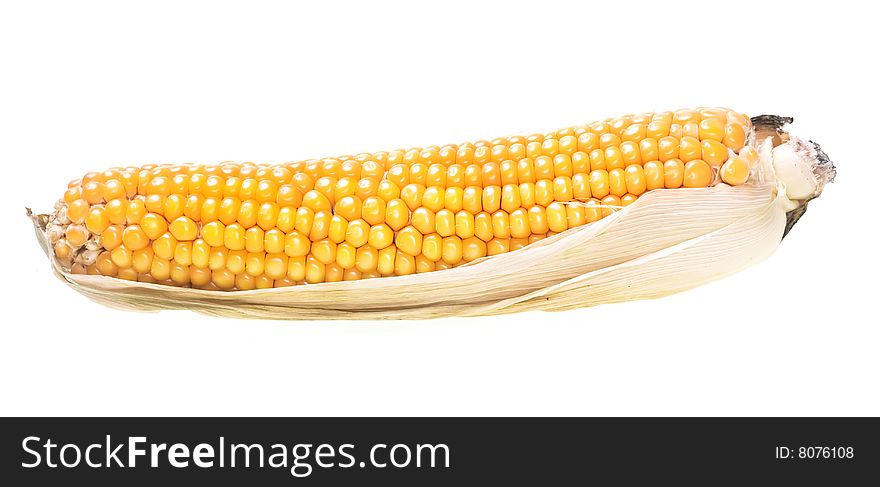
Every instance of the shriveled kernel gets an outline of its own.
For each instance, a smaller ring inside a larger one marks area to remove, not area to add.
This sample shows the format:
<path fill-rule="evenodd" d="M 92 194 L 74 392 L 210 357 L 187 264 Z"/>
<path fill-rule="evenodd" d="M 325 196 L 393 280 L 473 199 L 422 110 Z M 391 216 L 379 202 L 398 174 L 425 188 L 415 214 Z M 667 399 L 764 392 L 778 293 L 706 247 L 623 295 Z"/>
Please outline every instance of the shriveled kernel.
<path fill-rule="evenodd" d="M 68 226 L 65 231 L 65 237 L 71 246 L 78 247 L 84 244 L 88 241 L 90 235 L 88 229 L 83 225 L 74 223 Z"/>

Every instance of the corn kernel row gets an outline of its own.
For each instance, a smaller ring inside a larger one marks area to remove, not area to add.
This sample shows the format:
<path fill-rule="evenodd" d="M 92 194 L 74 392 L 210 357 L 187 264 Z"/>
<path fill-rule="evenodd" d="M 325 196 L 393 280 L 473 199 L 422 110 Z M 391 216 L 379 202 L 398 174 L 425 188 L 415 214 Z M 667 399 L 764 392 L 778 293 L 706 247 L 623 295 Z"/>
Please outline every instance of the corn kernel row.
<path fill-rule="evenodd" d="M 77 272 L 212 289 L 239 290 L 429 272 L 453 267 L 483 257 L 515 250 L 547 236 L 600 219 L 651 190 L 706 187 L 720 181 L 735 185 L 746 182 L 757 154 L 746 143 L 750 126 L 748 118 L 725 109 L 701 109 L 627 116 L 544 134 L 322 159 L 279 164 L 161 165 L 109 169 L 72 182 L 62 198 L 63 208 L 52 240 L 57 258 Z"/>

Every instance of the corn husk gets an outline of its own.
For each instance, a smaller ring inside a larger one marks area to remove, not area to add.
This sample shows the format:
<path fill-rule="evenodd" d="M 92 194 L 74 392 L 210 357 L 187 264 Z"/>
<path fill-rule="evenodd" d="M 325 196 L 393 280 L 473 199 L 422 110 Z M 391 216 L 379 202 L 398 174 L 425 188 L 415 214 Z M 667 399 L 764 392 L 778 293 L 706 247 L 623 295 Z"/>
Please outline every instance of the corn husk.
<path fill-rule="evenodd" d="M 596 222 L 557 234 L 512 252 L 488 257 L 452 269 L 413 275 L 234 292 L 213 291 L 136 282 L 95 275 L 72 274 L 64 270 L 54 258 L 46 233 L 47 215 L 32 215 L 38 240 L 49 257 L 55 274 L 77 291 L 102 304 L 127 310 L 152 311 L 167 309 L 189 309 L 211 315 L 245 318 L 300 320 L 357 319 L 416 319 L 503 314 L 531 310 L 557 311 L 637 299 L 656 298 L 689 289 L 733 273 L 764 259 L 775 250 L 791 223 L 791 216 L 807 203 L 787 198 L 785 181 L 775 180 L 771 149 L 784 142 L 767 136 L 762 147 L 762 166 L 749 184 L 733 187 L 721 184 L 708 188 L 649 191 L 632 204 Z"/>

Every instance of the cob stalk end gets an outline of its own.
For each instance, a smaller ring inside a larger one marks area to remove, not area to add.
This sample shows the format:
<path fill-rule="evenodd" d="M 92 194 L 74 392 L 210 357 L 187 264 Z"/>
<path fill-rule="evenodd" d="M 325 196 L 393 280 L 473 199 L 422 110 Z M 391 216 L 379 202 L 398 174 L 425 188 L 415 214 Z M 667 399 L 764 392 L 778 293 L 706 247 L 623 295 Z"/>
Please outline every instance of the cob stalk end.
<path fill-rule="evenodd" d="M 786 224 L 783 239 L 804 214 L 810 201 L 819 196 L 827 183 L 833 182 L 836 175 L 836 167 L 818 143 L 797 138 L 782 130 L 784 126 L 793 122 L 793 118 L 774 115 L 762 115 L 751 118 L 759 146 L 763 145 L 762 156 L 764 163 L 784 186 L 792 207 L 786 214 Z"/>

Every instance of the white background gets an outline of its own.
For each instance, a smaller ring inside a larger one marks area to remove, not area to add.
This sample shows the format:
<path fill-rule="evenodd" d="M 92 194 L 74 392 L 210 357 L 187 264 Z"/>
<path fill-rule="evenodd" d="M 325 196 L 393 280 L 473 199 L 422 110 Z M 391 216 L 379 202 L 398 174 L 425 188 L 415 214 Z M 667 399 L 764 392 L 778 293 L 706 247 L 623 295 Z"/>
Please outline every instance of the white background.
<path fill-rule="evenodd" d="M 675 3 L 671 2 L 459 3 L 203 2 L 31 2 L 5 3 L 0 12 L 0 160 L 3 172 L 0 286 L 4 309 L 0 334 L 0 415 L 876 415 L 880 413 L 877 260 L 878 112 L 876 50 L 880 41 L 871 16 L 837 1 L 774 7 L 767 2 Z M 184 311 L 143 315 L 98 306 L 55 279 L 34 237 L 23 207 L 48 210 L 70 181 L 93 169 L 152 162 L 280 161 L 545 131 L 620 114 L 703 105 L 728 106 L 749 114 L 772 113 L 795 116 L 791 132 L 819 141 L 839 167 L 839 175 L 769 260 L 725 280 L 668 298 L 565 312 L 423 322 L 271 322 L 224 320 Z"/>

